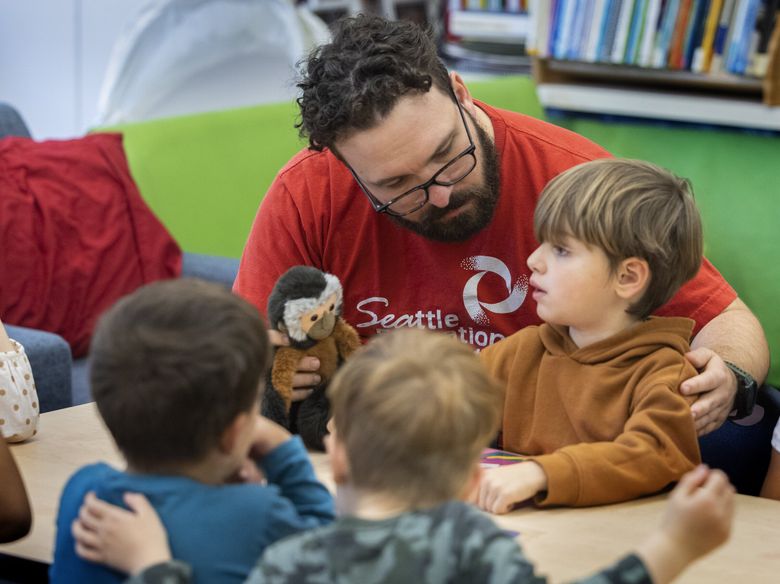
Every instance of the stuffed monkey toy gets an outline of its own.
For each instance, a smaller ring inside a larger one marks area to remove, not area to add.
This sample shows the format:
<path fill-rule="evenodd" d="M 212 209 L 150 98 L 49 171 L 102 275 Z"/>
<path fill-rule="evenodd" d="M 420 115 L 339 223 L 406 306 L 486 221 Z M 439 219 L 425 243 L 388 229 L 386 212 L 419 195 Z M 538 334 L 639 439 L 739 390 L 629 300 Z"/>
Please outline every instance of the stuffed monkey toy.
<path fill-rule="evenodd" d="M 279 278 L 269 296 L 267 313 L 270 327 L 286 334 L 290 341 L 290 347 L 278 347 L 274 357 L 263 404 L 263 414 L 300 435 L 307 447 L 322 450 L 329 413 L 329 405 L 325 396 L 327 385 L 338 367 L 361 344 L 356 331 L 341 318 L 343 294 L 341 285 L 337 277 L 308 266 L 293 266 Z M 320 375 L 321 381 L 310 396 L 300 402 L 292 403 L 293 379 L 300 361 L 305 355 L 319 358 L 320 368 L 316 373 Z"/>

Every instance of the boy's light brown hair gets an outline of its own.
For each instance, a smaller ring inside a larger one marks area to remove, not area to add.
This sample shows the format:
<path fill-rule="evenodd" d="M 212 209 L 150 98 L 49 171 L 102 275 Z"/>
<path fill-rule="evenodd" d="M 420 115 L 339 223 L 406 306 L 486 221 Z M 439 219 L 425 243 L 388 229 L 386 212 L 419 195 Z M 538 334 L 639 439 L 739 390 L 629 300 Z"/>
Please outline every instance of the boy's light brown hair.
<path fill-rule="evenodd" d="M 100 413 L 119 448 L 130 464 L 147 473 L 179 464 L 197 462 L 218 445 L 223 433 L 238 415 L 257 407 L 260 386 L 269 364 L 270 349 L 266 328 L 256 308 L 222 286 L 193 279 L 176 279 L 147 285 L 122 299 L 101 317 L 92 341 L 90 355 L 92 393 Z"/>
<path fill-rule="evenodd" d="M 648 162 L 624 159 L 600 159 L 578 165 L 564 172 L 548 183 L 541 195 L 534 214 L 534 228 L 537 241 L 561 244 L 567 235 L 603 250 L 614 274 L 622 260 L 633 257 L 647 261 L 650 269 L 650 282 L 643 296 L 628 308 L 627 312 L 640 318 L 645 318 L 668 301 L 684 283 L 694 277 L 701 266 L 703 242 L 701 221 L 689 181 Z"/>
<path fill-rule="evenodd" d="M 367 492 L 388 494 L 414 506 L 430 506 L 458 497 L 465 487 L 483 448 L 487 446 L 497 433 L 502 399 L 501 389 L 489 376 L 473 350 L 450 335 L 419 329 L 402 329 L 379 335 L 349 359 L 334 378 L 328 390 L 337 436 L 346 448 L 352 486 Z"/>

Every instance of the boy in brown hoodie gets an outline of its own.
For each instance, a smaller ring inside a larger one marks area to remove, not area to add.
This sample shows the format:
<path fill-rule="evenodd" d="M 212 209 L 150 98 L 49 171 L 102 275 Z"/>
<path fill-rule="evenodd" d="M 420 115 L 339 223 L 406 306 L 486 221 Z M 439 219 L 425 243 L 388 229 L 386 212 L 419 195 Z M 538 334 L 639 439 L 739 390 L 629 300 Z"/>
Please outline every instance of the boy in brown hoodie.
<path fill-rule="evenodd" d="M 530 461 L 486 471 L 476 497 L 480 507 L 494 513 L 506 513 L 515 504 L 532 498 L 539 505 L 587 506 L 627 500 L 658 491 L 678 479 L 701 461 L 689 400 L 677 393 L 680 382 L 697 374 L 685 357 L 694 322 L 688 319 L 649 316 L 698 272 L 702 257 L 702 228 L 689 183 L 650 163 L 607 158 L 582 164 L 559 175 L 544 189 L 534 214 L 535 236 L 541 244 L 527 261 L 532 273 L 530 281 L 542 326 L 526 328 L 481 352 L 484 364 L 506 387 L 500 442 L 504 449 L 530 455 Z"/>

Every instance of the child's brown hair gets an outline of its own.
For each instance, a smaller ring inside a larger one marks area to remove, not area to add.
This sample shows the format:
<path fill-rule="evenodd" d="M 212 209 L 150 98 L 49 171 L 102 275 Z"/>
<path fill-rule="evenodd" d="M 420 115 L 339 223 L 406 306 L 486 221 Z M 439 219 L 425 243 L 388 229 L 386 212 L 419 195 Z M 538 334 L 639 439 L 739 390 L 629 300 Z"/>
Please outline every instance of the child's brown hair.
<path fill-rule="evenodd" d="M 178 279 L 147 285 L 119 301 L 101 318 L 92 341 L 90 355 L 92 393 L 100 413 L 119 448 L 131 464 L 146 472 L 173 464 L 197 462 L 219 443 L 221 435 L 239 414 L 257 406 L 260 386 L 269 363 L 270 351 L 266 328 L 256 308 L 221 286 L 193 279 Z"/>
<path fill-rule="evenodd" d="M 461 495 L 482 449 L 494 438 L 499 426 L 502 393 L 498 385 L 492 380 L 471 348 L 449 335 L 418 329 L 401 329 L 377 336 L 350 359 L 334 378 L 328 391 L 338 438 L 346 447 L 352 485 L 361 490 L 391 495 L 415 506 L 434 505 Z"/>
<path fill-rule="evenodd" d="M 701 266 L 703 242 L 701 219 L 695 204 L 690 182 L 648 162 L 624 159 L 600 159 L 578 165 L 560 174 L 546 186 L 537 205 L 534 217 L 535 234 L 539 242 L 561 243 L 567 235 L 604 250 L 613 271 L 622 260 L 635 256 L 648 262 L 651 276 L 647 289 L 641 298 L 628 308 L 628 312 L 643 319 L 668 301 L 683 284 L 695 276 Z"/>

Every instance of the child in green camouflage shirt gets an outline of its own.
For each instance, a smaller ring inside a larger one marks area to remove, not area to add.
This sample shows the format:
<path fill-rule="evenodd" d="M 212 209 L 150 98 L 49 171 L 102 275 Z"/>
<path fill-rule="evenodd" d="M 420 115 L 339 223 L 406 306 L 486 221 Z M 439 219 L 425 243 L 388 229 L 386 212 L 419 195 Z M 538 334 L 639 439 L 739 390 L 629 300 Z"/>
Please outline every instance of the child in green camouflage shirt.
<path fill-rule="evenodd" d="M 329 390 L 334 422 L 327 444 L 343 518 L 328 526 L 290 537 L 267 548 L 248 581 L 252 583 L 336 582 L 373 583 L 513 582 L 518 583 L 544 582 L 512 536 L 495 525 L 489 517 L 464 501 L 481 479 L 480 454 L 497 432 L 502 396 L 500 388 L 489 378 L 472 349 L 447 335 L 411 329 L 380 335 L 347 362 L 334 379 Z M 685 477 L 673 494 L 662 526 L 635 552 L 585 581 L 592 582 L 667 582 L 681 572 L 690 562 L 712 550 L 728 538 L 733 508 L 733 490 L 722 473 L 700 467 Z M 127 511 L 93 499 L 85 505 L 75 528 L 81 556 L 132 573 L 130 583 L 190 583 L 190 569 L 183 563 L 171 560 L 163 528 L 144 498 L 130 495 L 127 499 L 133 511 Z"/>

